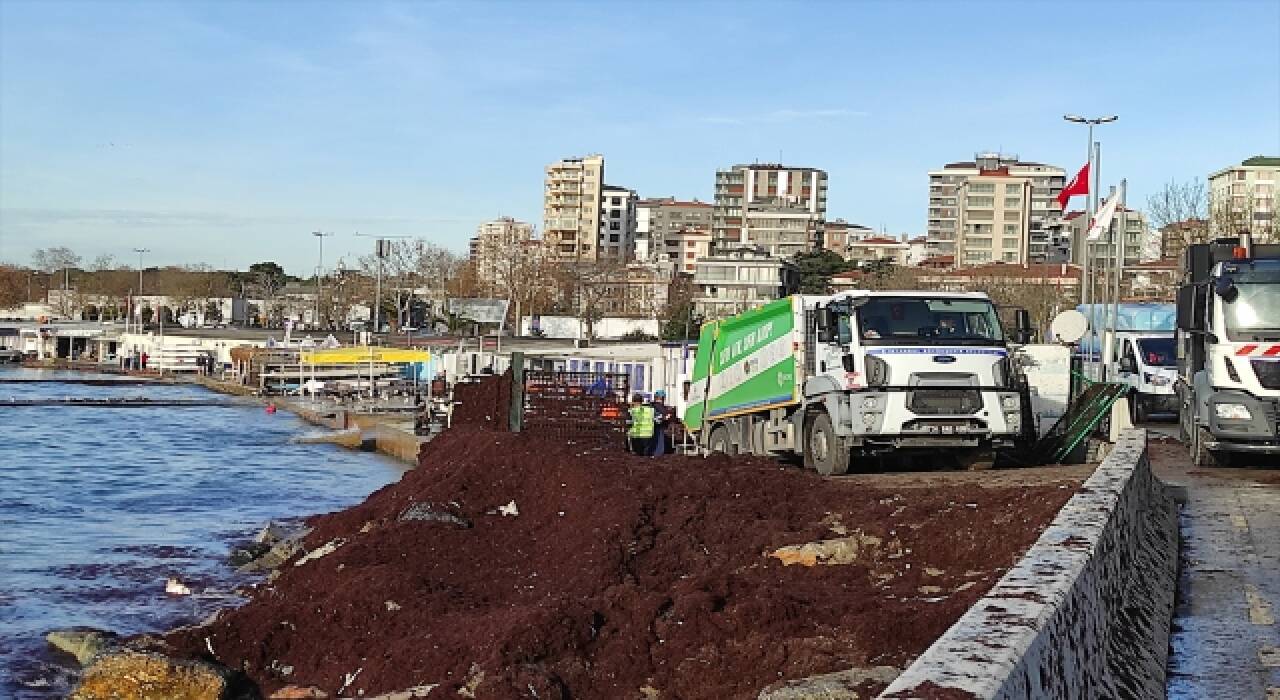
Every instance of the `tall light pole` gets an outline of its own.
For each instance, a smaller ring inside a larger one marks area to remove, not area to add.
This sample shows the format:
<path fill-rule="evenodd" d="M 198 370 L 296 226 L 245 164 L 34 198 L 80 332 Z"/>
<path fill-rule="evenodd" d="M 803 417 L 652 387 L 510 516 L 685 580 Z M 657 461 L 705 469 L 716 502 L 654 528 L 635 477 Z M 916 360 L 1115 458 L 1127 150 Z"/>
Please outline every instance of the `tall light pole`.
<path fill-rule="evenodd" d="M 314 322 L 315 322 L 317 329 L 320 325 L 320 302 L 322 294 L 322 284 L 321 280 L 323 272 L 323 241 L 325 237 L 330 237 L 334 235 L 333 233 L 327 233 L 315 231 L 311 233 L 319 240 L 319 263 L 316 274 L 316 289 L 315 314 Z"/>
<path fill-rule="evenodd" d="M 1069 122 L 1087 125 L 1087 152 L 1089 168 L 1088 192 L 1086 196 L 1086 232 L 1091 225 L 1097 209 L 1097 184 L 1100 180 L 1100 147 L 1093 139 L 1094 126 L 1117 121 L 1117 115 L 1089 118 L 1069 113 L 1062 118 Z M 1096 333 L 1096 321 L 1092 303 L 1091 255 L 1090 244 L 1087 239 L 1081 242 L 1081 250 L 1084 257 L 1082 268 L 1081 302 L 1089 305 L 1090 329 Z M 1076 248 L 1073 241 L 1072 249 Z M 1102 341 L 1099 335 L 1097 340 Z"/>
<path fill-rule="evenodd" d="M 371 315 L 374 333 L 381 333 L 381 285 L 383 269 L 383 261 L 391 251 L 391 239 L 409 238 L 412 236 L 377 236 L 369 234 L 362 234 L 358 233 L 353 234 L 358 237 L 375 238 L 376 275 L 375 298 Z"/>
<path fill-rule="evenodd" d="M 148 249 L 142 248 L 134 248 L 133 252 L 137 253 L 139 257 L 138 276 L 139 276 L 138 289 L 138 294 L 141 295 L 143 291 L 142 284 L 143 286 L 143 256 L 145 253 L 152 252 Z"/>

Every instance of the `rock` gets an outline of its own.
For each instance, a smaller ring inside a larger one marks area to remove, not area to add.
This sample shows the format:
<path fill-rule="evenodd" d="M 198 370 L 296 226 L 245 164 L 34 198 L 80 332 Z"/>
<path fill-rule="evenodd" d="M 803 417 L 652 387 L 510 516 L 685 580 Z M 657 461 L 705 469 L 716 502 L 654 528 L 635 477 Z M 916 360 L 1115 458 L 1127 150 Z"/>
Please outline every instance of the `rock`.
<path fill-rule="evenodd" d="M 897 539 L 893 539 L 886 543 L 878 536 L 865 534 L 855 529 L 850 536 L 782 547 L 770 553 L 772 557 L 776 558 L 786 565 L 798 564 L 809 567 L 817 565 L 841 565 L 857 563 L 869 564 L 878 561 L 884 553 L 890 557 L 902 551 L 901 543 Z"/>
<path fill-rule="evenodd" d="M 240 547 L 233 548 L 228 556 L 229 564 L 234 567 L 242 567 L 260 558 L 266 554 L 272 549 L 270 544 L 254 542 Z"/>
<path fill-rule="evenodd" d="M 305 564 L 329 555 L 345 544 L 346 540 L 342 538 L 336 538 L 313 550 L 293 563 L 295 567 L 299 567 Z"/>
<path fill-rule="evenodd" d="M 289 537 L 289 532 L 285 527 L 273 522 L 268 522 L 258 534 L 254 537 L 253 543 L 269 547 Z"/>
<path fill-rule="evenodd" d="M 292 700 L 322 698 L 328 698 L 329 696 L 326 692 L 319 688 L 314 686 L 302 686 L 290 685 L 281 688 L 269 696 L 269 700 Z"/>
<path fill-rule="evenodd" d="M 464 528 L 472 528 L 472 523 L 459 515 L 437 508 L 429 503 L 414 503 L 404 510 L 398 517 L 398 521 L 434 521 L 454 524 Z"/>
<path fill-rule="evenodd" d="M 519 515 L 519 511 L 515 500 L 511 500 L 509 503 L 498 508 L 498 513 L 503 516 L 510 516 L 514 517 Z"/>
<path fill-rule="evenodd" d="M 80 627 L 61 630 L 55 630 L 46 634 L 45 639 L 51 646 L 75 657 L 82 666 L 88 665 L 95 655 L 107 649 L 116 647 L 121 643 L 118 635 L 109 631 L 91 628 Z"/>
<path fill-rule="evenodd" d="M 254 560 L 240 566 L 236 569 L 243 573 L 251 573 L 276 569 L 286 561 L 302 551 L 302 541 L 310 532 L 310 528 L 305 528 L 288 536 L 272 545 L 267 552 Z"/>
<path fill-rule="evenodd" d="M 176 660 L 159 654 L 126 651 L 101 655 L 85 672 L 79 684 L 68 696 L 69 700 L 148 700 L 154 698 L 164 698 L 168 700 L 222 700 L 231 694 L 230 673 L 225 669 L 205 662 Z"/>
<path fill-rule="evenodd" d="M 412 687 L 397 691 L 368 698 L 368 700 L 413 700 L 419 698 L 427 698 L 433 689 L 437 687 L 437 684 L 426 684 Z"/>

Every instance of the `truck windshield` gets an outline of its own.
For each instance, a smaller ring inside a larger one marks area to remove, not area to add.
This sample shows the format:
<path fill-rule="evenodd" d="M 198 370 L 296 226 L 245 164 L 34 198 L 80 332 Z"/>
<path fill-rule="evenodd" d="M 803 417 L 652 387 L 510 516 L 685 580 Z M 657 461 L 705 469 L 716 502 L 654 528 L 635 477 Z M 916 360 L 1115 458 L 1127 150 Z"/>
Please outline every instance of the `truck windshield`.
<path fill-rule="evenodd" d="M 1137 341 L 1143 364 L 1155 367 L 1169 367 L 1176 366 L 1176 359 L 1175 342 L 1173 338 L 1145 338 Z"/>
<path fill-rule="evenodd" d="M 1228 338 L 1233 341 L 1263 340 L 1280 338 L 1280 284 L 1270 283 L 1236 283 L 1237 294 L 1233 300 L 1222 304 Z"/>
<path fill-rule="evenodd" d="M 858 331 L 863 345 L 948 345 L 963 344 L 986 345 L 1003 345 L 1004 339 L 996 312 L 990 301 L 975 299 L 958 299 L 915 297 L 876 297 L 857 307 Z"/>

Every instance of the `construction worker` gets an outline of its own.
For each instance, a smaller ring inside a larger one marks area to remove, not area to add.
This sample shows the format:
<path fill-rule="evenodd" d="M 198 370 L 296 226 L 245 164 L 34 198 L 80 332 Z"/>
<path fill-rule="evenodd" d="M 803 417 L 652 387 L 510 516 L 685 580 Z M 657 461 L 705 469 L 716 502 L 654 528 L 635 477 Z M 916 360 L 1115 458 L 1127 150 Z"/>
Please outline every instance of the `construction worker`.
<path fill-rule="evenodd" d="M 637 455 L 648 456 L 655 428 L 653 407 L 645 403 L 645 399 L 642 393 L 634 393 L 628 413 L 628 424 L 627 437 L 630 451 Z"/>
<path fill-rule="evenodd" d="M 671 407 L 665 403 L 666 394 L 664 389 L 655 390 L 652 406 L 654 413 L 655 430 L 650 452 L 651 456 L 662 456 L 666 453 L 667 427 L 674 415 Z"/>

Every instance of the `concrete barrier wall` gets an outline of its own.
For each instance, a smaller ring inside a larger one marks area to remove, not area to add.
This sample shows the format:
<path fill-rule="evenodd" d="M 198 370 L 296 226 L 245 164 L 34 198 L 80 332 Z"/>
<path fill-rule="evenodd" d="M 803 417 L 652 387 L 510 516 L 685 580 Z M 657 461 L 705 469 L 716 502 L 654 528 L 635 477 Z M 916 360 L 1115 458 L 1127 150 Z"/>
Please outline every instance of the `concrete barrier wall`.
<path fill-rule="evenodd" d="M 1143 430 L 1130 430 L 1121 436 L 1114 448 L 1019 563 L 881 694 L 880 698 L 1055 698 L 1164 697 L 1167 648 L 1176 584 L 1177 548 L 1177 509 L 1162 483 L 1151 474 Z"/>

